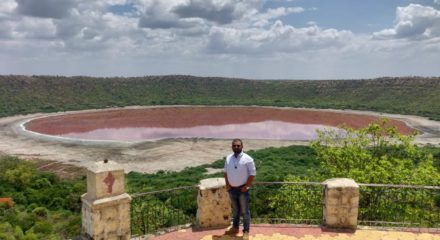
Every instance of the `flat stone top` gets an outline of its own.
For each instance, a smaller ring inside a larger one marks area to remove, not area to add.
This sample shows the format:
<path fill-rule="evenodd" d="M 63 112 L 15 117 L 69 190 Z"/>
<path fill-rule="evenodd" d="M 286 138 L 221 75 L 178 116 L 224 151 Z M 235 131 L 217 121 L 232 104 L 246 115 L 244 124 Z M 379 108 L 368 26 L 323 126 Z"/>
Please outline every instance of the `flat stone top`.
<path fill-rule="evenodd" d="M 326 184 L 327 188 L 342 188 L 340 187 L 347 188 L 359 188 L 359 186 L 353 179 L 345 178 L 332 178 L 334 179 L 329 179 L 323 182 Z"/>
<path fill-rule="evenodd" d="M 213 189 L 223 187 L 226 185 L 225 179 L 223 178 L 207 178 L 209 179 L 205 179 L 201 180 L 199 186 L 200 186 L 200 190 Z"/>
<path fill-rule="evenodd" d="M 90 164 L 91 165 L 87 166 L 87 169 L 95 173 L 112 171 L 116 171 L 121 170 L 119 171 L 124 171 L 123 167 L 117 163 L 113 161 L 108 161 L 102 160 L 104 161 L 100 161 Z"/>

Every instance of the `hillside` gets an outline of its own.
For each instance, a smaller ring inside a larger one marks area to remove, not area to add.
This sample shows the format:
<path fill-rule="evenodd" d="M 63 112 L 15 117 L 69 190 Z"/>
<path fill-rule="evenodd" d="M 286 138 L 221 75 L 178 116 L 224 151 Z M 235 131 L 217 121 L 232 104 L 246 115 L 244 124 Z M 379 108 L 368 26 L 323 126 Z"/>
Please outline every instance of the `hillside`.
<path fill-rule="evenodd" d="M 317 81 L 281 80 L 253 80 L 207 77 L 181 76 L 153 76 L 126 78 L 110 78 L 47 76 L 30 76 L 2 75 L 0 79 L 0 116 L 6 116 L 39 112 L 48 112 L 135 105 L 163 105 L 186 104 L 219 105 L 258 105 L 325 108 L 369 110 L 391 113 L 396 113 L 418 115 L 440 120 L 440 78 L 421 78 L 417 77 L 397 78 L 383 78 L 367 80 L 321 80 Z"/>

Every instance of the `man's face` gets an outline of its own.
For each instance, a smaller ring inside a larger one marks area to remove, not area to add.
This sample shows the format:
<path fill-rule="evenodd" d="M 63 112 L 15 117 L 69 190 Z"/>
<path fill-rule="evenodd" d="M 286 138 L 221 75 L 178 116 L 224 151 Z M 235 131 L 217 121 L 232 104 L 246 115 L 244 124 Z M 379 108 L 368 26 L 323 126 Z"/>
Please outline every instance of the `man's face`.
<path fill-rule="evenodd" d="M 243 146 L 240 141 L 236 141 L 232 143 L 232 151 L 236 154 L 237 154 L 241 153 Z"/>

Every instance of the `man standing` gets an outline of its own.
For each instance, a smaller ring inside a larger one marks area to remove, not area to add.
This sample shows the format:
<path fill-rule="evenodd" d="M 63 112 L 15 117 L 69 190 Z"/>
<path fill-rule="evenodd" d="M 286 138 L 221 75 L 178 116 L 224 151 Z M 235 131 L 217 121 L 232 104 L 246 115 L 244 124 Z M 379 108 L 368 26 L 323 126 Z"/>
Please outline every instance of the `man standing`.
<path fill-rule="evenodd" d="M 249 189 L 253 180 L 256 175 L 256 170 L 254 160 L 248 155 L 242 151 L 243 147 L 243 142 L 239 139 L 234 139 L 232 142 L 232 148 L 233 154 L 230 154 L 226 159 L 224 169 L 224 175 L 228 192 L 231 200 L 233 217 L 233 227 L 226 232 L 228 234 L 237 234 L 239 231 L 240 216 L 243 215 L 243 238 L 248 240 L 249 236 L 250 219 L 249 198 Z"/>

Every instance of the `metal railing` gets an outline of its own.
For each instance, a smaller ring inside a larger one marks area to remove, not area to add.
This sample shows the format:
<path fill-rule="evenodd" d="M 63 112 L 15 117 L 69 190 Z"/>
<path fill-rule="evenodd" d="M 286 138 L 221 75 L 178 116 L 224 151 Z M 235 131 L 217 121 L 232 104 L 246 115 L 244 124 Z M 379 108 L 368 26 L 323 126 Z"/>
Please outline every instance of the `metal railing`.
<path fill-rule="evenodd" d="M 250 201 L 251 217 L 252 223 L 284 223 L 307 224 L 322 224 L 323 185 L 319 183 L 287 182 L 257 182 L 252 187 L 250 191 L 251 197 Z M 133 236 L 142 235 L 155 233 L 160 230 L 183 225 L 194 224 L 197 210 L 197 186 L 188 186 L 171 189 L 136 194 L 132 194 L 131 211 L 131 229 Z"/>
<path fill-rule="evenodd" d="M 132 195 L 131 210 L 131 231 L 133 236 L 155 233 L 160 230 L 176 226 L 194 223 L 197 209 L 197 194 L 198 190 L 197 186 L 178 187 L 178 188 L 149 192 Z"/>
<path fill-rule="evenodd" d="M 252 223 L 280 223 L 303 224 L 321 225 L 323 217 L 323 194 L 324 186 L 322 183 L 312 182 L 257 182 L 251 189 L 250 207 L 251 211 L 251 219 Z"/>
<path fill-rule="evenodd" d="M 374 184 L 359 184 L 360 190 L 359 210 L 358 221 L 360 225 L 365 225 L 387 227 L 409 227 L 432 228 L 440 228 L 440 187 L 426 186 L 396 185 Z"/>
<path fill-rule="evenodd" d="M 387 227 L 407 227 L 432 228 L 440 230 L 440 187 L 370 184 L 359 184 L 360 192 L 358 224 L 363 225 Z M 316 182 L 255 182 L 250 191 L 251 196 L 250 200 L 251 218 L 252 223 L 283 223 L 323 225 L 324 184 Z M 155 233 L 160 230 L 178 226 L 194 224 L 197 210 L 197 200 L 198 186 L 189 186 L 137 194 L 132 194 L 131 211 L 131 231 L 134 236 Z"/>

